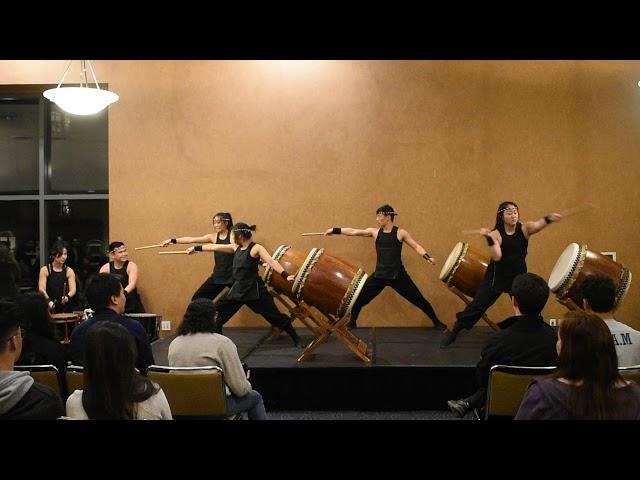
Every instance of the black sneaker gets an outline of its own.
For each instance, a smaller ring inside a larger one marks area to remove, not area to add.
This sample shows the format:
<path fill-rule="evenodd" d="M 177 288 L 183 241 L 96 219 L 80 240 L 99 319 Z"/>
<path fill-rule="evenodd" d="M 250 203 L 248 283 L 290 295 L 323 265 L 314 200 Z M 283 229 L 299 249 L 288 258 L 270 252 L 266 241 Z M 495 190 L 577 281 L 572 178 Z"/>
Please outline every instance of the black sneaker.
<path fill-rule="evenodd" d="M 451 400 L 446 403 L 450 409 L 452 413 L 460 418 L 462 418 L 466 415 L 470 408 L 470 406 L 468 402 L 462 399 L 458 400 Z"/>
<path fill-rule="evenodd" d="M 447 325 L 441 322 L 434 322 L 434 326 L 433 327 L 435 330 L 443 332 L 447 330 Z"/>
<path fill-rule="evenodd" d="M 447 347 L 451 344 L 456 340 L 457 336 L 462 329 L 462 328 L 458 320 L 456 322 L 451 330 L 443 333 L 443 336 L 440 345 L 441 348 Z"/>

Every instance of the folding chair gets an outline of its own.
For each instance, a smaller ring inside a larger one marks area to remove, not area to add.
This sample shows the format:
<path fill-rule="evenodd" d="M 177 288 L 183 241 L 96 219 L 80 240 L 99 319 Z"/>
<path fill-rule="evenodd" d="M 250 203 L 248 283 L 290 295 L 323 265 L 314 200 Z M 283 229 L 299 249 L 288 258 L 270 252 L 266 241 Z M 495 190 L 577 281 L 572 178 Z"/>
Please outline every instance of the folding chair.
<path fill-rule="evenodd" d="M 536 379 L 548 377 L 556 371 L 556 366 L 542 367 L 535 367 L 500 365 L 494 365 L 490 371 L 487 395 L 486 420 L 505 419 L 513 419 L 516 415 L 526 391 L 531 382 Z"/>
<path fill-rule="evenodd" d="M 62 400 L 66 399 L 66 394 L 63 382 L 62 381 L 61 375 L 57 368 L 51 364 L 45 364 L 41 365 L 14 365 L 14 371 L 29 371 L 35 382 L 45 385 L 56 391 Z"/>
<path fill-rule="evenodd" d="M 226 411 L 226 393 L 223 370 L 216 366 L 190 367 L 173 367 L 152 365 L 147 368 L 147 377 L 160 385 L 168 400 L 174 419 L 216 418 L 221 419 L 227 418 Z"/>
<path fill-rule="evenodd" d="M 66 370 L 66 379 L 68 391 L 68 395 L 70 395 L 76 390 L 83 390 L 84 386 L 84 368 L 81 366 L 73 365 L 69 365 Z"/>

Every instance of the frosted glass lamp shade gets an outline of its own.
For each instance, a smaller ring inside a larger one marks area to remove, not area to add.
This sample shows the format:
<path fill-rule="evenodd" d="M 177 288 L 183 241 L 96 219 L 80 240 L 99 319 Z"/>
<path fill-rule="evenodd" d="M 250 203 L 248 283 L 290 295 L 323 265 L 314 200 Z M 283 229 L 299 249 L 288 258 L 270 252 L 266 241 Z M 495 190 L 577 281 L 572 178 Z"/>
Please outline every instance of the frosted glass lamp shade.
<path fill-rule="evenodd" d="M 116 94 L 107 90 L 87 87 L 57 87 L 43 92 L 44 97 L 57 104 L 60 108 L 69 113 L 77 115 L 89 115 L 94 114 L 102 110 L 111 104 L 119 100 L 119 96 Z"/>

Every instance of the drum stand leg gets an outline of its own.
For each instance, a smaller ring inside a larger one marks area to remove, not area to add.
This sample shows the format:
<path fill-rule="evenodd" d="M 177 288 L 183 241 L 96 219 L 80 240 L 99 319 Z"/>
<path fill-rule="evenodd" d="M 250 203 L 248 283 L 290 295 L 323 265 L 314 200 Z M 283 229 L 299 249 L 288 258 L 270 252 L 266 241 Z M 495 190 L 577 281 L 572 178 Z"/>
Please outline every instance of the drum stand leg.
<path fill-rule="evenodd" d="M 450 290 L 465 302 L 466 305 L 469 305 L 471 303 L 465 295 L 458 289 L 454 286 L 449 286 Z M 491 320 L 489 318 L 486 314 L 483 314 L 482 317 L 485 322 L 494 330 L 496 331 L 500 331 L 499 327 Z"/>
<path fill-rule="evenodd" d="M 571 298 L 566 298 L 562 300 L 558 300 L 558 302 L 565 306 L 569 309 L 573 311 L 583 311 L 583 309 L 578 306 Z"/>
<path fill-rule="evenodd" d="M 298 363 L 306 360 L 319 346 L 327 341 L 332 333 L 341 342 L 356 354 L 359 358 L 365 362 L 371 361 L 367 356 L 368 345 L 345 328 L 350 317 L 346 316 L 336 322 L 334 318 L 328 318 L 323 314 L 319 315 L 312 311 L 308 305 L 304 302 L 285 297 L 270 289 L 270 293 L 290 312 L 291 317 L 300 319 L 305 326 L 312 331 L 317 338 L 312 341 L 304 350 L 302 355 L 298 359 Z"/>

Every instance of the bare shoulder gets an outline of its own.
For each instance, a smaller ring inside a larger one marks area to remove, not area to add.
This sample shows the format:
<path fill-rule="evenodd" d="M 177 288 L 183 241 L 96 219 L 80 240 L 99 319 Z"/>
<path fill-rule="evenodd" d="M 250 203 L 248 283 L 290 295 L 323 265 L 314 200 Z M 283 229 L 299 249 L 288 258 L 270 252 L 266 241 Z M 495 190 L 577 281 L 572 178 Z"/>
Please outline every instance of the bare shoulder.
<path fill-rule="evenodd" d="M 99 273 L 108 273 L 109 271 L 109 263 L 106 263 L 100 268 Z"/>
<path fill-rule="evenodd" d="M 260 256 L 261 253 L 267 253 L 265 248 L 261 245 L 257 243 L 252 247 L 251 252 L 250 251 L 251 256 L 256 257 Z"/>

